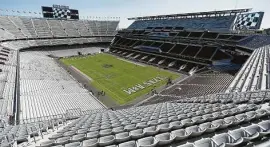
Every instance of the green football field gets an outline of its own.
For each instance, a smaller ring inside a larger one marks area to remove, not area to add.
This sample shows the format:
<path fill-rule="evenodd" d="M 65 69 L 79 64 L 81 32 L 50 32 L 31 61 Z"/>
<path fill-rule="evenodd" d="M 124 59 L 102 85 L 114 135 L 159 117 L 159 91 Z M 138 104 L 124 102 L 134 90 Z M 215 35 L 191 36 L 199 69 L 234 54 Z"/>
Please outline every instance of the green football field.
<path fill-rule="evenodd" d="M 60 60 L 66 65 L 75 67 L 79 70 L 92 79 L 91 84 L 92 85 L 99 90 L 103 90 L 106 94 L 120 105 L 125 104 L 133 100 L 137 97 L 141 96 L 150 92 L 152 88 L 157 88 L 167 83 L 167 78 L 175 79 L 179 77 L 180 75 L 154 67 L 145 65 L 137 65 L 128 61 L 124 61 L 114 56 L 107 54 L 99 54 L 83 57 L 78 57 L 64 58 Z"/>

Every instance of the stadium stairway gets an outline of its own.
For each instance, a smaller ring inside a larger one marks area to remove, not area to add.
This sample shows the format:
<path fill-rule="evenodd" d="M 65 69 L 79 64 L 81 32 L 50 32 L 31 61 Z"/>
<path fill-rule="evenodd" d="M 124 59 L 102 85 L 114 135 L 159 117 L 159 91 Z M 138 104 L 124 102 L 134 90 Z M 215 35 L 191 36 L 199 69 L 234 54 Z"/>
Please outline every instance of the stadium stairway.
<path fill-rule="evenodd" d="M 16 76 L 17 70 L 16 72 L 17 64 L 17 58 L 18 52 L 15 50 L 7 49 L 0 46 L 0 94 L 0 122 L 3 123 L 8 123 L 12 118 L 13 117 L 16 110 L 14 103 L 16 102 L 15 93 L 14 93 L 16 86 L 15 87 Z"/>

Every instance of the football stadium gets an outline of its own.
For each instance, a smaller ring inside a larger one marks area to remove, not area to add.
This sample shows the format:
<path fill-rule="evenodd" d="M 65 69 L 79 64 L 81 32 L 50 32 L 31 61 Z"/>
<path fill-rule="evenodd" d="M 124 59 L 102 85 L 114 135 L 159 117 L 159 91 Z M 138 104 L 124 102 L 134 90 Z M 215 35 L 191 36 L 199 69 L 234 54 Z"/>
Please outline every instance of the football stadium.
<path fill-rule="evenodd" d="M 243 146 L 252 147 L 270 147 L 270 33 L 269 29 L 260 29 L 267 13 L 263 11 L 255 11 L 250 8 L 240 8 L 171 14 L 134 16 L 127 17 L 131 24 L 125 28 L 119 28 L 120 17 L 106 19 L 81 17 L 78 10 L 65 5 L 54 5 L 50 6 L 41 6 L 40 12 L 30 13 L 26 15 L 0 15 L 0 147 L 7 147 L 118 147 L 235 147 Z M 34 13 L 43 15 L 38 17 Z"/>

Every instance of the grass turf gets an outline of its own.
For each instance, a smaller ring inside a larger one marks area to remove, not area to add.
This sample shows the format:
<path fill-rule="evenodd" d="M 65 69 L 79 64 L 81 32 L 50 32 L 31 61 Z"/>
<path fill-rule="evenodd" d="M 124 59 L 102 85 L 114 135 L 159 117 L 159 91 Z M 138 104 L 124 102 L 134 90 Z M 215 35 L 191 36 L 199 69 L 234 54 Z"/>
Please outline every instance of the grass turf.
<path fill-rule="evenodd" d="M 76 57 L 66 58 L 60 59 L 63 63 L 70 66 L 71 65 L 75 67 L 82 72 L 88 76 L 93 80 L 91 83 L 97 89 L 105 91 L 106 94 L 120 105 L 125 104 L 133 100 L 137 97 L 144 95 L 151 91 L 151 89 L 159 87 L 166 84 L 167 80 L 164 80 L 137 92 L 129 95 L 122 90 L 132 87 L 137 84 L 140 84 L 144 82 L 152 79 L 158 76 L 163 77 L 170 77 L 174 80 L 180 76 L 178 74 L 163 70 L 159 69 L 155 67 L 144 65 L 146 66 L 141 66 L 130 63 L 126 61 L 123 61 L 114 56 L 107 54 L 98 54 L 96 55 L 89 56 L 83 57 Z"/>

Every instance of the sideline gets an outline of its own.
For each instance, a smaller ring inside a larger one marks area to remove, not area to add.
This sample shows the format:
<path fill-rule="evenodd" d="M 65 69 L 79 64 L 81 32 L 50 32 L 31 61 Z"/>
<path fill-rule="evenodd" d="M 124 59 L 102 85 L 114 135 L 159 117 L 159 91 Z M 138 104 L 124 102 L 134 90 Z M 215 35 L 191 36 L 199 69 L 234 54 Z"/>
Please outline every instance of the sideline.
<path fill-rule="evenodd" d="M 83 77 L 92 82 L 93 80 L 93 79 L 82 72 L 75 67 L 74 66 L 70 66 L 70 68 L 74 70 L 83 76 Z"/>

